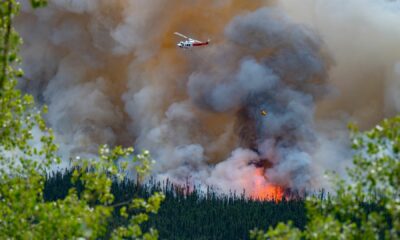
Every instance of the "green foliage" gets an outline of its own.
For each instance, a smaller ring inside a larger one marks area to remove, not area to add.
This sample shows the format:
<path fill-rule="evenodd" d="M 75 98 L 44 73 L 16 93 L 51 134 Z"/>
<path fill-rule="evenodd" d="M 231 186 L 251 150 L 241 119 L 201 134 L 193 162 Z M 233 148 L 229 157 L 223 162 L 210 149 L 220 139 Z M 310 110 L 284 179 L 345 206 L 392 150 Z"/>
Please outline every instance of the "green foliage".
<path fill-rule="evenodd" d="M 267 233 L 256 231 L 251 232 L 253 239 L 371 239 L 400 239 L 400 233 L 400 145 L 400 115 L 391 119 L 387 119 L 368 132 L 361 132 L 353 125 L 348 126 L 352 132 L 352 146 L 355 151 L 352 167 L 347 170 L 350 179 L 347 182 L 336 177 L 334 183 L 336 187 L 335 195 L 325 199 L 310 197 L 307 201 L 307 213 L 309 221 L 304 231 L 299 234 L 299 230 L 290 226 L 279 225 L 274 229 L 270 229 Z"/>
<path fill-rule="evenodd" d="M 30 0 L 31 4 L 33 8 L 37 8 L 46 6 L 48 2 L 47 0 Z"/>
<path fill-rule="evenodd" d="M 111 191 L 112 180 L 116 178 L 122 179 L 126 164 L 119 170 L 115 163 L 122 158 L 128 159 L 132 154 L 134 149 L 117 147 L 111 150 L 106 146 L 102 146 L 99 151 L 99 157 L 95 159 L 85 159 L 77 163 L 80 167 L 73 173 L 73 180 L 80 180 L 84 190 L 79 193 L 76 188 L 71 188 L 65 198 L 52 201 L 44 201 L 43 194 L 46 172 L 50 167 L 60 162 L 52 130 L 48 128 L 42 118 L 42 114 L 46 112 L 46 107 L 40 110 L 35 107 L 33 96 L 22 94 L 16 87 L 18 77 L 22 76 L 22 70 L 17 67 L 20 62 L 18 54 L 18 48 L 22 41 L 12 26 L 12 21 L 19 9 L 19 3 L 14 0 L 0 1 L 0 142 L 0 236 L 11 239 L 68 239 L 75 238 L 96 239 L 106 235 L 108 222 L 116 208 L 113 204 L 114 197 Z M 141 231 L 140 225 L 147 220 L 148 213 L 157 211 L 164 196 L 157 193 L 146 199 L 134 199 L 123 204 L 125 210 L 135 209 L 137 213 L 130 216 L 130 223 L 120 227 L 111 234 L 113 239 L 129 238 L 140 239 L 157 239 L 157 233 L 154 229 L 146 233 Z M 147 173 L 151 162 L 149 153 L 145 152 L 134 157 L 131 162 L 136 162 L 138 174 L 142 176 Z M 31 0 L 32 7 L 40 7 L 46 5 L 46 1 L 40 0 Z M 122 209 L 121 216 L 127 217 Z"/>
<path fill-rule="evenodd" d="M 265 233 L 264 231 L 256 229 L 250 231 L 250 238 L 252 239 L 259 240 L 268 239 L 268 237 L 274 239 L 289 240 L 300 239 L 301 237 L 301 231 L 296 228 L 293 228 L 292 222 L 290 221 L 287 225 L 282 223 L 280 223 L 275 227 L 276 228 L 270 227 L 268 233 Z"/>

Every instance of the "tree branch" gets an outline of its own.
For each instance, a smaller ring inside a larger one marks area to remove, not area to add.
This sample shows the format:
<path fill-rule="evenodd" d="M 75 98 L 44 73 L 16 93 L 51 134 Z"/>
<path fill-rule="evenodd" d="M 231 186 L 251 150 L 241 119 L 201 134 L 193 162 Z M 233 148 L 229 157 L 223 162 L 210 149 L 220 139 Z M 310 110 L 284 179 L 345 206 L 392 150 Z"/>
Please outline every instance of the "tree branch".
<path fill-rule="evenodd" d="M 2 54 L 3 58 L 3 65 L 1 70 L 2 74 L 1 78 L 0 79 L 0 95 L 4 87 L 4 83 L 6 79 L 7 70 L 8 64 L 9 44 L 10 43 L 11 27 L 12 23 L 11 16 L 13 4 L 12 5 L 12 0 L 8 0 L 7 14 L 5 17 L 5 21 L 7 25 L 6 28 L 5 37 L 4 35 L 3 52 Z"/>

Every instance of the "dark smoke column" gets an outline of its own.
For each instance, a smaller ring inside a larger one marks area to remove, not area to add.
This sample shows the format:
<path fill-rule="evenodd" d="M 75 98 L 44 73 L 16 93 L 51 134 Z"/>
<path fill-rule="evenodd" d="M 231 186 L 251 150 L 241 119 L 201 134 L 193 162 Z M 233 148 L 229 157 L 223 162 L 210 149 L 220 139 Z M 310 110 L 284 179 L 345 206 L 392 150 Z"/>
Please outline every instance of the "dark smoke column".
<path fill-rule="evenodd" d="M 316 134 L 313 124 L 315 101 L 325 94 L 327 88 L 326 83 L 330 60 L 323 51 L 321 42 L 314 32 L 301 25 L 295 24 L 278 9 L 274 8 L 263 8 L 256 11 L 234 18 L 224 31 L 228 42 L 214 49 L 220 52 L 215 55 L 230 58 L 222 64 L 212 61 L 202 68 L 203 70 L 191 75 L 189 83 L 189 92 L 196 103 L 213 111 L 222 112 L 237 111 L 236 132 L 240 137 L 240 146 L 255 151 L 260 157 L 257 164 L 266 168 L 265 172 L 266 178 L 273 183 L 285 187 L 297 189 L 305 189 L 309 184 L 312 176 L 309 167 L 312 162 L 311 155 Z M 264 109 L 268 111 L 268 116 L 263 116 L 260 112 Z M 218 65 L 218 71 L 211 70 L 213 65 Z M 198 89 L 203 90 L 199 94 Z"/>

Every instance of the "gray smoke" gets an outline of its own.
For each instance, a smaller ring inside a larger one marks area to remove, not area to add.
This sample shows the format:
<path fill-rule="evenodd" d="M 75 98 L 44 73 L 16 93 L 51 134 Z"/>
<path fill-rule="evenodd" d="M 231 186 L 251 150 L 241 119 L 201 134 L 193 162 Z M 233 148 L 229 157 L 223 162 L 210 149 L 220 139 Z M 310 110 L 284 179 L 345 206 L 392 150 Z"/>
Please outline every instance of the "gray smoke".
<path fill-rule="evenodd" d="M 182 2 L 177 0 L 117 0 L 77 1 L 57 0 L 44 9 L 32 11 L 27 4 L 23 4 L 23 13 L 16 24 L 25 41 L 22 51 L 26 78 L 20 87 L 34 94 L 38 101 L 49 105 L 48 121 L 55 130 L 65 159 L 83 154 L 95 153 L 99 144 L 134 146 L 138 149 L 149 149 L 156 160 L 153 173 L 162 178 L 170 178 L 176 181 L 215 186 L 223 191 L 246 189 L 249 196 L 261 196 L 276 186 L 300 189 L 325 186 L 322 176 L 326 169 L 341 170 L 349 155 L 346 139 L 345 123 L 353 116 L 348 107 L 336 108 L 329 106 L 325 109 L 326 101 L 342 102 L 334 93 L 344 90 L 336 85 L 338 76 L 349 76 L 346 80 L 352 83 L 355 69 L 343 69 L 343 59 L 327 33 L 331 31 L 329 27 L 318 28 L 313 20 L 301 19 L 302 13 L 310 9 L 304 6 L 301 13 L 296 14 L 290 10 L 299 3 L 289 0 L 283 1 L 203 0 Z M 200 40 L 212 39 L 210 46 L 185 51 L 175 47 L 178 40 L 172 33 L 176 31 L 184 33 Z M 392 107 L 399 103 L 394 90 L 383 94 L 388 99 L 394 99 Z M 286 12 L 305 23 L 296 23 Z M 359 106 L 359 101 L 354 101 L 351 107 Z M 390 79 L 397 79 L 395 70 Z M 265 117 L 262 111 L 269 113 Z"/>
<path fill-rule="evenodd" d="M 316 29 L 325 42 L 336 63 L 330 72 L 330 82 L 337 90 L 335 96 L 319 103 L 318 112 L 318 117 L 331 118 L 338 118 L 338 112 L 344 113 L 356 121 L 364 128 L 369 128 L 385 117 L 390 117 L 399 113 L 400 91 L 398 73 L 398 62 L 400 58 L 400 53 L 397 49 L 400 36 L 400 31 L 397 27 L 400 22 L 400 1 L 396 0 L 354 0 L 350 1 L 338 0 L 329 1 L 319 0 L 308 0 L 300 2 L 293 0 L 281 0 L 280 3 L 291 16 L 298 22 L 304 23 Z"/>

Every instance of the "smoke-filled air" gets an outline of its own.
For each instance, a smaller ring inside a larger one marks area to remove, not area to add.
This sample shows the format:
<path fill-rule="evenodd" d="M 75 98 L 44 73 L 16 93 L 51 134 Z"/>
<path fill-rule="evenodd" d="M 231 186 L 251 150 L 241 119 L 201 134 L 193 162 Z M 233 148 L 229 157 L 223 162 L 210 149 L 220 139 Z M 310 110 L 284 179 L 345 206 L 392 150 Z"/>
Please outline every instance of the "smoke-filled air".
<path fill-rule="evenodd" d="M 341 173 L 349 162 L 351 152 L 346 128 L 349 121 L 356 121 L 363 127 L 370 127 L 383 118 L 400 112 L 400 2 L 381 0 L 277 0 L 273 1 L 251 0 L 53 0 L 46 8 L 33 11 L 27 3 L 22 6 L 22 15 L 17 19 L 16 26 L 24 40 L 22 51 L 25 76 L 21 84 L 22 89 L 33 94 L 39 103 L 48 105 L 49 109 L 46 119 L 55 132 L 65 164 L 77 156 L 96 153 L 99 144 L 134 146 L 137 151 L 148 149 L 156 162 L 153 167 L 153 175 L 160 179 L 203 186 L 212 186 L 222 192 L 245 190 L 248 197 L 263 198 L 281 193 L 285 189 L 301 190 L 328 187 L 323 173 L 329 169 Z M 202 41 L 211 40 L 208 46 L 185 50 L 178 48 L 176 43 L 183 40 L 173 32 L 179 32 Z"/>

